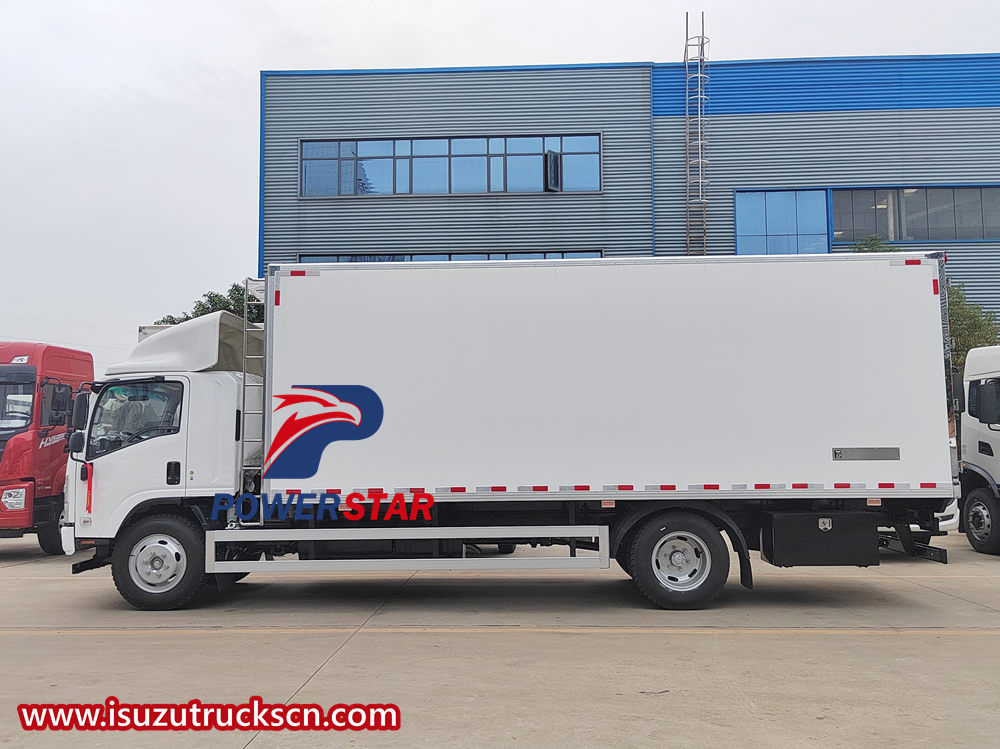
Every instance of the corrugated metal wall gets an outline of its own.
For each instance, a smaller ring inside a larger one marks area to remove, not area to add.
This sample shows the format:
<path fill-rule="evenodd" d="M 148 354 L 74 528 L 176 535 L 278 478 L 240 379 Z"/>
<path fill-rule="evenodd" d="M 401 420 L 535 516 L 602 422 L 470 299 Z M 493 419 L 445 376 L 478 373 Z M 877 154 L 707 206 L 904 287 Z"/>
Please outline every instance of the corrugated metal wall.
<path fill-rule="evenodd" d="M 1000 108 L 737 114 L 712 116 L 709 120 L 709 242 L 713 253 L 735 252 L 733 193 L 736 189 L 966 183 L 1000 183 Z M 654 119 L 656 158 L 656 228 L 658 253 L 684 253 L 683 117 L 658 117 Z M 966 285 L 970 298 L 1000 312 L 1000 243 L 969 243 L 957 245 L 912 245 L 914 249 L 946 249 L 955 260 L 951 275 Z"/>
<path fill-rule="evenodd" d="M 650 72 L 648 67 L 372 74 L 266 75 L 264 165 L 263 252 L 265 262 L 294 260 L 301 253 L 359 252 L 364 253 L 411 252 L 602 250 L 607 254 L 651 254 L 652 230 L 650 155 Z M 299 199 L 297 143 L 299 139 L 484 135 L 556 134 L 602 132 L 603 194 L 537 194 L 472 196 L 408 196 Z"/>
<path fill-rule="evenodd" d="M 708 114 L 795 112 L 984 107 L 1000 106 L 1000 54 L 969 55 L 728 61 L 710 62 Z M 657 64 L 653 70 L 653 115 L 658 116 L 684 115 L 684 76 L 682 64 Z"/>

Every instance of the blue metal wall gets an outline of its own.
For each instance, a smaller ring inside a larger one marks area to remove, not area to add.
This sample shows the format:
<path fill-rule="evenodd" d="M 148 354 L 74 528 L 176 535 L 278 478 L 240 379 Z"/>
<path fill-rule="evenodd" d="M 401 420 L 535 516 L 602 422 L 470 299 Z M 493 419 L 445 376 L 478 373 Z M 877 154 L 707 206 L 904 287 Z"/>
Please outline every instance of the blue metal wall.
<path fill-rule="evenodd" d="M 849 58 L 781 60 L 723 61 L 710 63 L 708 114 L 927 109 L 982 107 L 1000 107 L 1000 54 L 915 57 Z M 652 111 L 654 116 L 684 115 L 684 70 L 681 64 L 654 65 L 652 73 Z"/>

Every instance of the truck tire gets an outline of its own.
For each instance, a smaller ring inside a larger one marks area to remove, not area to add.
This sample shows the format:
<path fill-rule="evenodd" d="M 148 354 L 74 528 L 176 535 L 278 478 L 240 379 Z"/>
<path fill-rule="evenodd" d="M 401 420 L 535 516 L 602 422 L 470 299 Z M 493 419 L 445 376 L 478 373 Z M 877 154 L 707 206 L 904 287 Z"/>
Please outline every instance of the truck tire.
<path fill-rule="evenodd" d="M 632 577 L 631 562 L 631 557 L 632 543 L 634 534 L 631 533 L 621 540 L 615 555 L 615 560 L 626 574 Z"/>
<path fill-rule="evenodd" d="M 154 515 L 140 520 L 125 530 L 116 541 L 112 559 L 112 575 L 118 591 L 130 604 L 142 610 L 170 610 L 180 608 L 190 601 L 203 585 L 206 578 L 204 568 L 205 540 L 201 529 L 193 520 L 175 515 Z"/>
<path fill-rule="evenodd" d="M 59 524 L 57 523 L 47 523 L 38 527 L 37 532 L 37 537 L 40 548 L 45 554 L 55 556 L 64 554 L 61 537 Z"/>
<path fill-rule="evenodd" d="M 978 488 L 969 492 L 962 509 L 964 529 L 970 545 L 978 552 L 989 554 L 1000 554 L 1000 503 L 990 490 L 986 488 Z"/>
<path fill-rule="evenodd" d="M 633 538 L 629 563 L 633 579 L 645 596 L 658 605 L 667 609 L 695 609 L 704 607 L 718 595 L 727 580 L 730 566 L 729 550 L 718 529 L 702 516 L 684 512 L 668 512 L 653 517 L 644 523 Z"/>

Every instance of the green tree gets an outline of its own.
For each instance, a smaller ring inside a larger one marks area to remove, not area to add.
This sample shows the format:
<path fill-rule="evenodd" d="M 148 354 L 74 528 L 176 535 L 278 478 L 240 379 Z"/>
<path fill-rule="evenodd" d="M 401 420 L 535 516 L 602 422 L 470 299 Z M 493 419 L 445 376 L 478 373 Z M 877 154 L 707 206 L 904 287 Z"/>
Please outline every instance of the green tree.
<path fill-rule="evenodd" d="M 179 315 L 166 315 L 155 322 L 156 325 L 173 325 L 204 315 L 219 311 L 226 311 L 243 318 L 244 306 L 244 285 L 240 283 L 233 283 L 225 293 L 210 291 L 203 294 L 201 299 L 194 301 L 191 312 L 183 312 Z M 254 306 L 251 310 L 251 322 L 263 322 L 263 308 Z"/>
<path fill-rule="evenodd" d="M 962 284 L 949 284 L 947 291 L 948 297 L 949 327 L 954 341 L 952 363 L 959 371 L 963 371 L 967 352 L 973 348 L 1000 344 L 1000 324 L 994 314 L 986 310 L 980 305 L 968 303 Z"/>
<path fill-rule="evenodd" d="M 853 244 L 850 251 L 855 252 L 874 253 L 881 252 L 892 252 L 899 249 L 888 244 L 877 236 L 872 235 L 858 241 Z"/>
<path fill-rule="evenodd" d="M 968 302 L 962 285 L 949 283 L 947 288 L 949 325 L 954 342 L 952 353 L 952 365 L 960 371 L 963 369 L 967 353 L 971 348 L 994 345 L 1000 342 L 1000 325 L 995 315 L 979 305 Z M 855 243 L 850 250 L 854 252 L 892 252 L 900 249 L 887 243 L 877 236 L 870 236 Z"/>

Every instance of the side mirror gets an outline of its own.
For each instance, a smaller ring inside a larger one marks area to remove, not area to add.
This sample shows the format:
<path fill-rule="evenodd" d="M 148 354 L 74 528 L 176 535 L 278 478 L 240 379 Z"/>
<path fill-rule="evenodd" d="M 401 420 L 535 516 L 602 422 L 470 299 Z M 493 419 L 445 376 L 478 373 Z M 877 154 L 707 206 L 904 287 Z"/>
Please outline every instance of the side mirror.
<path fill-rule="evenodd" d="M 73 403 L 71 425 L 74 430 L 81 430 L 85 428 L 89 412 L 89 393 L 80 391 L 77 395 Z"/>
<path fill-rule="evenodd" d="M 991 380 L 982 384 L 979 389 L 978 419 L 982 423 L 991 425 L 1000 423 L 1000 381 L 996 380 Z"/>
<path fill-rule="evenodd" d="M 50 408 L 53 413 L 65 416 L 71 410 L 72 396 L 72 386 L 65 384 L 54 385 Z"/>
<path fill-rule="evenodd" d="M 85 447 L 85 433 L 82 431 L 75 431 L 69 435 L 68 442 L 69 453 L 78 453 L 83 451 Z"/>
<path fill-rule="evenodd" d="M 965 412 L 966 406 L 965 388 L 962 373 L 957 371 L 952 373 L 952 392 L 956 405 L 956 412 L 960 414 Z"/>

